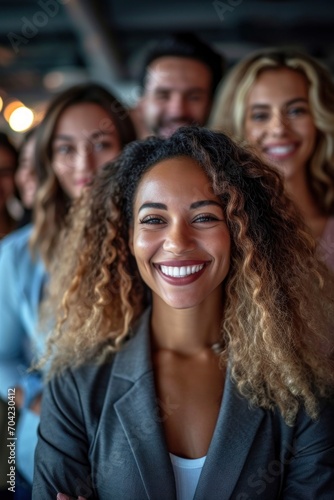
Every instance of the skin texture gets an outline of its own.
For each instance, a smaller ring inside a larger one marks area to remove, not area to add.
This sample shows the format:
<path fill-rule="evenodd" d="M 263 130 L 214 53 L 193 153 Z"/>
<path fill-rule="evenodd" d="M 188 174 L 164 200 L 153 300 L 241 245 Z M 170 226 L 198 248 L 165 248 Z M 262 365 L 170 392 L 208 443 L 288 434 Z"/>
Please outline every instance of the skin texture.
<path fill-rule="evenodd" d="M 23 147 L 19 159 L 18 168 L 15 177 L 15 181 L 21 197 L 23 204 L 26 208 L 31 209 L 33 205 L 34 200 L 37 187 L 37 180 L 34 162 L 34 150 L 36 142 L 34 134 L 26 143 Z"/>
<path fill-rule="evenodd" d="M 218 357 L 212 352 L 211 345 L 218 340 L 223 297 L 222 283 L 228 273 L 230 260 L 230 238 L 220 201 L 212 192 L 209 179 L 200 167 L 191 158 L 173 158 L 159 163 L 146 173 L 137 190 L 134 207 L 134 227 L 130 234 L 130 246 L 135 257 L 141 276 L 152 291 L 153 308 L 152 325 L 152 353 L 158 398 L 171 404 L 175 410 L 163 422 L 165 434 L 169 451 L 183 457 L 196 458 L 206 455 L 216 425 L 224 384 L 224 373 L 219 366 Z M 204 265 L 203 269 L 188 277 L 178 278 L 166 277 L 158 266 L 162 265 L 179 267 L 197 265 Z"/>
<path fill-rule="evenodd" d="M 212 293 L 221 296 L 221 284 L 226 276 L 229 266 L 230 239 L 220 200 L 210 190 L 209 179 L 200 167 L 190 158 L 167 159 L 155 166 L 145 174 L 137 190 L 134 208 L 134 225 L 131 245 L 141 276 L 153 293 L 153 301 L 162 300 L 168 307 L 184 309 L 195 307 L 205 301 Z M 161 271 L 160 264 L 167 266 L 203 266 L 202 270 L 187 277 L 171 279 Z"/>
<path fill-rule="evenodd" d="M 308 98 L 308 84 L 303 74 L 287 68 L 276 69 L 264 70 L 257 79 L 247 97 L 245 119 L 245 138 L 266 162 L 276 167 L 284 177 L 286 190 L 295 202 L 303 215 L 308 226 L 315 237 L 320 237 L 326 225 L 327 219 L 320 211 L 309 188 L 307 180 L 307 164 L 314 150 L 317 136 L 317 131 Z"/>
<path fill-rule="evenodd" d="M 114 159 L 119 153 L 121 149 L 120 139 L 109 114 L 99 105 L 92 103 L 79 103 L 66 108 L 56 124 L 52 146 L 53 166 L 54 171 L 62 187 L 70 198 L 77 198 L 85 186 L 90 183 L 97 169 L 105 163 Z"/>
<path fill-rule="evenodd" d="M 139 110 L 148 133 L 164 137 L 168 137 L 178 128 L 184 125 L 197 124 L 203 126 L 207 120 L 211 105 L 211 86 L 212 76 L 207 66 L 201 62 L 190 58 L 168 56 L 159 58 L 152 62 L 148 69 L 145 85 L 144 95 L 139 104 Z"/>

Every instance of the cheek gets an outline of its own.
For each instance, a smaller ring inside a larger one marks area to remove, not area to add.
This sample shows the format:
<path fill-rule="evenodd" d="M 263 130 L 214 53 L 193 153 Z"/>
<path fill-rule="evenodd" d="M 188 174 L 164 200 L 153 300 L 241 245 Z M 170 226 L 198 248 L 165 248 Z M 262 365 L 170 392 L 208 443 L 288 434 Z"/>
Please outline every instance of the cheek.
<path fill-rule="evenodd" d="M 68 172 L 70 168 L 69 165 L 66 165 L 66 159 L 65 157 L 63 158 L 54 158 L 51 165 L 56 177 L 62 177 L 66 175 L 66 172 Z"/>
<path fill-rule="evenodd" d="M 262 129 L 263 128 L 258 125 L 252 124 L 246 122 L 244 130 L 245 139 L 251 144 L 253 144 L 257 142 L 262 133 Z"/>
<path fill-rule="evenodd" d="M 149 254 L 152 248 L 152 239 L 149 234 L 137 233 L 135 231 L 133 241 L 133 247 L 134 255 L 137 257 L 147 257 Z"/>
<path fill-rule="evenodd" d="M 149 118 L 153 118 L 158 115 L 162 111 L 163 107 L 163 105 L 152 98 L 148 100 L 146 106 L 144 107 L 146 116 Z"/>
<path fill-rule="evenodd" d="M 304 124 L 302 128 L 302 133 L 304 137 L 308 140 L 310 147 L 312 146 L 313 147 L 316 141 L 317 133 L 317 131 L 313 123 L 314 122 L 308 122 Z"/>
<path fill-rule="evenodd" d="M 161 245 L 160 238 L 157 233 L 151 232 L 136 232 L 135 230 L 133 240 L 133 254 L 136 259 L 138 264 L 147 267 L 150 265 L 151 260 Z"/>

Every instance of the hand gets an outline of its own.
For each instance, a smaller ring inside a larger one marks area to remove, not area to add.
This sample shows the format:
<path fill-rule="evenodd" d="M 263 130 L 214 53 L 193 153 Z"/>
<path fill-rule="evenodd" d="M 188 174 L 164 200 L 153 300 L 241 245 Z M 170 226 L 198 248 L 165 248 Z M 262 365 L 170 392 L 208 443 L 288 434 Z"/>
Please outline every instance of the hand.
<path fill-rule="evenodd" d="M 15 389 L 15 404 L 18 409 L 21 409 L 23 406 L 24 394 L 22 389 L 20 386 L 16 386 Z"/>
<path fill-rule="evenodd" d="M 37 395 L 35 398 L 31 403 L 29 409 L 34 413 L 38 415 L 40 415 L 41 411 L 41 408 L 42 394 Z"/>
<path fill-rule="evenodd" d="M 79 496 L 77 499 L 73 499 L 73 497 L 69 497 L 69 496 L 63 493 L 58 493 L 57 496 L 57 500 L 86 500 L 85 497 Z"/>

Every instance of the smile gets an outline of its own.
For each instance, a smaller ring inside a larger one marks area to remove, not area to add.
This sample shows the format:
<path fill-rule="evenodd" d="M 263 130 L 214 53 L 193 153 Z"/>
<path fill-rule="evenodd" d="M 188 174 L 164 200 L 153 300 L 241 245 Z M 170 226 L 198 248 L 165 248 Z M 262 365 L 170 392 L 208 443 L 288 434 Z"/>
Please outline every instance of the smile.
<path fill-rule="evenodd" d="M 294 144 L 290 144 L 292 145 L 285 145 L 268 147 L 264 148 L 265 153 L 271 156 L 278 156 L 276 157 L 284 156 L 288 155 L 296 150 L 296 145 Z"/>
<path fill-rule="evenodd" d="M 205 264 L 199 264 L 201 265 L 185 266 L 167 266 L 163 265 L 159 266 L 161 271 L 164 275 L 169 276 L 175 278 L 183 278 L 191 275 L 197 273 L 203 269 L 204 265 Z"/>

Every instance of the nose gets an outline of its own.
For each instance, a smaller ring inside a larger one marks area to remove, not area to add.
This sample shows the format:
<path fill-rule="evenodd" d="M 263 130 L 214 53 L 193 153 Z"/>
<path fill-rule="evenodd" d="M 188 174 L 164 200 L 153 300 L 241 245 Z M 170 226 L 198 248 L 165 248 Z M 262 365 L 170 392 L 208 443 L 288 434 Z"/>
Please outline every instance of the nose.
<path fill-rule="evenodd" d="M 163 247 L 165 251 L 172 253 L 175 255 L 181 255 L 190 251 L 194 249 L 195 244 L 194 237 L 191 227 L 184 221 L 179 221 L 171 224 L 167 233 L 164 240 Z"/>
<path fill-rule="evenodd" d="M 273 135 L 277 135 L 278 136 L 284 134 L 288 127 L 288 123 L 283 114 L 279 112 L 276 112 L 272 114 L 272 115 L 268 125 L 269 125 L 269 129 Z"/>
<path fill-rule="evenodd" d="M 73 158 L 73 167 L 79 172 L 90 172 L 95 170 L 94 155 L 92 149 L 89 145 L 83 145 L 78 148 Z"/>
<path fill-rule="evenodd" d="M 175 118 L 182 117 L 186 115 L 188 110 L 187 107 L 187 103 L 185 97 L 180 93 L 176 93 L 176 92 L 171 95 L 171 96 L 168 103 L 168 112 L 169 116 Z"/>

